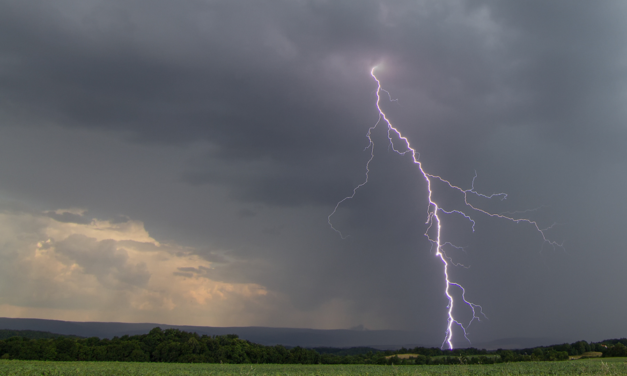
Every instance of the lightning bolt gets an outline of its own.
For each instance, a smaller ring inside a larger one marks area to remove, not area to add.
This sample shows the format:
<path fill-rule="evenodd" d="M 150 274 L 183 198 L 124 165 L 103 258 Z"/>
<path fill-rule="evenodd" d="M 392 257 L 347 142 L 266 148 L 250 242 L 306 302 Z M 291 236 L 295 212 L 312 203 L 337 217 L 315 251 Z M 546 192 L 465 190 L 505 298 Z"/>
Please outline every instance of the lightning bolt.
<path fill-rule="evenodd" d="M 373 131 L 383 122 L 387 127 L 387 135 L 390 148 L 400 155 L 410 155 L 419 172 L 426 182 L 428 203 L 426 224 L 427 228 L 424 234 L 430 242 L 435 250 L 435 256 L 441 260 L 443 267 L 443 274 L 445 285 L 444 294 L 448 300 L 447 311 L 447 324 L 444 338 L 441 348 L 447 347 L 453 350 L 453 331 L 454 325 L 460 327 L 466 339 L 470 342 L 467 336 L 467 329 L 475 320 L 481 321 L 480 316 L 487 319 L 481 306 L 466 299 L 466 290 L 461 284 L 452 281 L 449 274 L 449 265 L 466 267 L 455 263 L 445 254 L 444 247 L 448 245 L 456 249 L 464 249 L 451 243 L 442 241 L 442 227 L 441 214 L 460 215 L 471 223 L 473 232 L 475 231 L 475 220 L 465 212 L 458 210 L 447 210 L 440 206 L 433 198 L 432 183 L 437 180 L 463 195 L 465 206 L 472 212 L 511 221 L 517 223 L 525 223 L 534 227 L 543 239 L 543 244 L 547 243 L 554 247 L 563 247 L 563 245 L 547 238 L 545 232 L 554 226 L 542 229 L 535 220 L 524 218 L 517 218 L 506 215 L 511 213 L 492 213 L 475 206 L 467 200 L 472 195 L 488 199 L 494 198 L 507 199 L 507 193 L 496 193 L 488 195 L 477 192 L 474 187 L 475 180 L 477 176 L 476 171 L 470 189 L 464 189 L 439 176 L 427 173 L 419 159 L 420 155 L 411 145 L 409 140 L 393 125 L 380 106 L 382 93 L 386 94 L 390 101 L 395 101 L 387 90 L 383 89 L 380 81 L 375 74 L 376 66 L 371 69 L 370 74 L 377 84 L 376 97 L 376 105 L 378 112 L 378 121 L 368 129 L 366 136 L 369 142 L 364 151 L 370 149 L 370 155 L 366 165 L 365 180 L 353 188 L 352 193 L 338 202 L 328 217 L 328 225 L 344 239 L 348 238 L 341 231 L 334 227 L 331 220 L 341 205 L 346 201 L 354 198 L 358 191 L 368 183 L 370 171 L 370 165 L 375 155 L 375 144 L 372 137 Z M 451 292 L 452 287 L 461 289 L 461 301 L 471 309 L 472 319 L 465 325 L 455 318 L 454 313 L 455 300 Z M 394 138 L 400 141 L 400 148 L 395 143 Z M 429 234 L 435 231 L 435 237 Z"/>

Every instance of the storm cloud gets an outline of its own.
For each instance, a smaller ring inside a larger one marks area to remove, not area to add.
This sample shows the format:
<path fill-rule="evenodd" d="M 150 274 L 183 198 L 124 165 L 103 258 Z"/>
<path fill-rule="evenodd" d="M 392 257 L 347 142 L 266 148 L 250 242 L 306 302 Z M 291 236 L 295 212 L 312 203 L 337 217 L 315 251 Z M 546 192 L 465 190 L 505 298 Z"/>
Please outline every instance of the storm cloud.
<path fill-rule="evenodd" d="M 447 216 L 444 236 L 465 250 L 449 249 L 452 259 L 467 266 L 450 269 L 454 280 L 465 285 L 468 298 L 481 305 L 489 319 L 471 324 L 470 337 L 475 340 L 528 336 L 595 340 L 625 336 L 624 315 L 627 305 L 619 296 L 626 281 L 625 221 L 627 86 L 626 7 L 622 2 L 518 1 L 120 1 L 22 1 L 0 0 L 0 189 L 0 204 L 7 219 L 0 233 L 12 247 L 1 247 L 3 265 L 33 265 L 29 255 L 39 241 L 48 246 L 59 266 L 96 280 L 62 311 L 47 298 L 19 299 L 7 287 L 16 276 L 0 278 L 0 316 L 25 316 L 20 307 L 41 306 L 29 314 L 74 319 L 73 306 L 87 319 L 145 321 L 197 325 L 254 325 L 329 328 L 412 329 L 426 333 L 419 342 L 438 344 L 444 336 L 446 303 L 442 267 L 424 234 L 427 215 L 426 186 L 408 157 L 393 153 L 381 128 L 374 131 L 375 157 L 370 166 L 369 183 L 339 207 L 332 224 L 350 237 L 343 239 L 326 224 L 336 204 L 364 180 L 369 153 L 366 133 L 378 120 L 372 66 L 393 100 L 381 104 L 390 118 L 418 151 L 425 169 L 469 190 L 472 185 L 483 193 L 508 192 L 507 200 L 476 200 L 476 204 L 496 213 L 513 213 L 536 220 L 549 237 L 565 247 L 551 247 L 533 227 L 474 213 L 475 232 L 467 220 Z M 128 293 L 121 318 L 110 308 L 105 318 L 93 296 L 114 286 L 117 295 Z M 143 239 L 94 236 L 98 224 L 136 226 Z M 168 281 L 195 289 L 183 300 L 171 300 L 177 292 L 157 289 Z M 126 301 L 137 294 L 155 299 L 141 308 Z M 21 286 L 24 296 L 37 296 L 44 283 Z M 460 198 L 445 191 L 436 197 L 449 205 L 459 205 Z M 30 218 L 16 237 L 10 218 Z M 217 314 L 206 314 L 219 296 L 225 297 Z M 50 228 L 67 229 L 55 235 Z"/>

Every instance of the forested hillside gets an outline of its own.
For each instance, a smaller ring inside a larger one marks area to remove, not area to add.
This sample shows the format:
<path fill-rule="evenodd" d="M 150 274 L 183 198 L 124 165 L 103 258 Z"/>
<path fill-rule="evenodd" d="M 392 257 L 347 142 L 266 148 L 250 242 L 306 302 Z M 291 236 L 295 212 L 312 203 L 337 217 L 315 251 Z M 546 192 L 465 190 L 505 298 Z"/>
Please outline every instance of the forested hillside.
<path fill-rule="evenodd" d="M 595 350 L 604 356 L 627 356 L 627 339 L 610 340 L 590 344 L 584 341 L 568 344 L 517 350 L 499 350 L 491 352 L 472 348 L 468 349 L 447 350 L 420 347 L 395 351 L 379 351 L 364 348 L 344 349 L 323 348 L 319 351 L 298 347 L 288 349 L 283 346 L 264 346 L 241 339 L 236 335 L 209 336 L 172 329 L 163 330 L 157 327 L 142 335 L 116 337 L 112 339 L 64 337 L 42 338 L 33 339 L 21 336 L 0 340 L 0 359 L 78 361 L 181 362 L 234 363 L 317 364 L 418 364 L 485 363 L 546 360 L 550 361 L 563 360 Z M 26 335 L 42 335 L 41 332 L 30 332 Z M 42 334 L 55 336 L 52 332 Z"/>

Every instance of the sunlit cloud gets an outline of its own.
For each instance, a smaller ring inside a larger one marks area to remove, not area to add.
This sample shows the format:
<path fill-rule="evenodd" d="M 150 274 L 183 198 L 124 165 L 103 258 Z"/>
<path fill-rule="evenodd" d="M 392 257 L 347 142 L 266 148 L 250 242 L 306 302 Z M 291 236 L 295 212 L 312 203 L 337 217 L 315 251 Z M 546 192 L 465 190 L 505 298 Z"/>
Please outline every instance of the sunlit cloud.
<path fill-rule="evenodd" d="M 77 216 L 78 223 L 58 220 L 46 213 L 6 212 L 0 213 L 0 257 L 2 261 L 0 281 L 0 296 L 4 303 L 0 308 L 0 316 L 21 316 L 83 320 L 111 320 L 144 321 L 148 320 L 175 321 L 189 323 L 191 315 L 183 313 L 193 310 L 191 321 L 196 324 L 219 325 L 227 315 L 237 314 L 231 310 L 240 301 L 252 300 L 269 294 L 264 287 L 254 284 L 236 284 L 214 281 L 198 273 L 185 273 L 180 271 L 192 270 L 199 271 L 212 269 L 212 263 L 195 254 L 194 250 L 173 244 L 161 244 L 151 237 L 140 220 L 129 220 L 120 223 L 104 220 L 93 219 L 86 223 L 80 219 L 86 211 L 76 210 L 56 210 L 54 214 L 61 215 L 68 213 Z"/>

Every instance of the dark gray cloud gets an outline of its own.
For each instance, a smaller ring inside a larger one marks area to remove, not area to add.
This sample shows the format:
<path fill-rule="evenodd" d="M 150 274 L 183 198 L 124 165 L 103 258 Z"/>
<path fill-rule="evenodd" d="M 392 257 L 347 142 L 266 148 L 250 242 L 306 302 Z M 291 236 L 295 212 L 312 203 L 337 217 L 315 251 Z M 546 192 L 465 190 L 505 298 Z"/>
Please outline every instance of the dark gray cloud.
<path fill-rule="evenodd" d="M 87 224 L 91 223 L 91 219 L 81 214 L 73 213 L 67 211 L 59 212 L 55 212 L 49 211 L 44 213 L 45 215 L 57 221 L 66 223 Z"/>
<path fill-rule="evenodd" d="M 444 235 L 466 251 L 449 250 L 457 261 L 471 266 L 451 271 L 491 318 L 471 330 L 475 339 L 525 335 L 598 338 L 626 334 L 613 332 L 625 307 L 612 298 L 624 280 L 624 217 L 625 112 L 627 55 L 624 20 L 627 10 L 620 2 L 588 3 L 525 1 L 359 1 L 218 1 L 84 2 L 0 2 L 0 96 L 1 104 L 0 191 L 4 198 L 20 201 L 47 212 L 56 220 L 81 223 L 87 219 L 58 209 L 81 206 L 95 217 L 141 219 L 156 240 L 187 245 L 216 266 L 206 270 L 193 265 L 177 269 L 176 277 L 203 277 L 231 283 L 256 283 L 282 295 L 298 310 L 313 311 L 333 301 L 343 301 L 347 327 L 431 329 L 434 341 L 440 338 L 446 302 L 442 295 L 441 267 L 424 237 L 426 216 L 425 187 L 409 160 L 390 151 L 380 130 L 374 133 L 376 156 L 371 166 L 370 183 L 338 211 L 333 223 L 351 238 L 342 241 L 326 224 L 326 215 L 363 180 L 367 158 L 365 131 L 377 121 L 370 67 L 381 63 L 377 74 L 397 102 L 383 103 L 392 120 L 419 151 L 425 168 L 469 189 L 476 170 L 475 188 L 483 192 L 509 192 L 507 201 L 475 202 L 497 213 L 539 208 L 524 214 L 546 227 L 558 222 L 547 234 L 565 245 L 565 249 L 550 247 L 530 225 L 505 223 L 477 213 L 474 234 L 468 223 L 448 215 Z M 116 251 L 108 248 L 109 262 L 84 261 L 107 268 L 93 274 L 122 276 L 139 285 L 149 274 L 121 266 Z M 460 203 L 455 194 L 441 193 L 437 197 L 452 208 Z M 600 309 L 605 320 L 578 324 Z M 74 250 L 67 255 L 74 260 L 87 255 Z M 99 242 L 80 249 L 107 248 Z"/>

